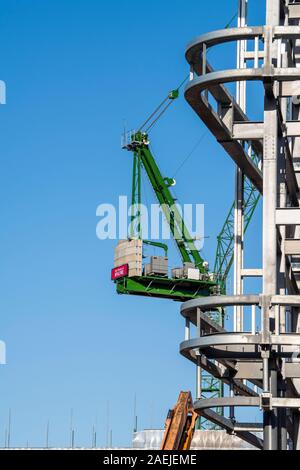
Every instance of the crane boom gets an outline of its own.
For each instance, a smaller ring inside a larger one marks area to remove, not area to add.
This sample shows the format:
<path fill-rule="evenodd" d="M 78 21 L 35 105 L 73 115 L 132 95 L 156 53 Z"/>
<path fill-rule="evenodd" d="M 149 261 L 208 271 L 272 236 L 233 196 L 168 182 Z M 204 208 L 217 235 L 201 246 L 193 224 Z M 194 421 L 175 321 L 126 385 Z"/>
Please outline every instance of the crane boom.
<path fill-rule="evenodd" d="M 151 185 L 156 195 L 157 199 L 164 214 L 175 242 L 179 250 L 183 263 L 194 263 L 201 273 L 206 273 L 207 269 L 205 268 L 204 261 L 200 254 L 179 210 L 176 201 L 171 192 L 170 187 L 174 184 L 174 180 L 163 177 L 161 172 L 149 147 L 148 135 L 141 132 L 137 132 L 132 135 L 130 144 L 127 145 L 127 149 L 134 152 L 136 164 L 143 166 L 149 179 Z M 138 200 L 141 200 L 139 195 Z"/>

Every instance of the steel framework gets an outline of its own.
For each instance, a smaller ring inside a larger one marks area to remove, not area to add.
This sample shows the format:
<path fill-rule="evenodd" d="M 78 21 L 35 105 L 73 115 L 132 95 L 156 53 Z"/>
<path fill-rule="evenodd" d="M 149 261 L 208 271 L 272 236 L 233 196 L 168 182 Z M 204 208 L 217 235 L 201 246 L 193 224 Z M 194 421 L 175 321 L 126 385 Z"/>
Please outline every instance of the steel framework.
<path fill-rule="evenodd" d="M 234 294 L 196 299 L 183 304 L 181 312 L 186 321 L 185 340 L 181 345 L 181 353 L 197 366 L 198 397 L 201 398 L 201 371 L 205 371 L 227 386 L 228 396 L 199 399 L 194 406 L 199 415 L 261 449 L 270 450 L 300 449 L 300 195 L 299 191 L 300 177 L 300 2 L 288 0 L 266 0 L 266 26 L 247 27 L 247 7 L 255 6 L 256 0 L 239 0 L 238 27 L 205 34 L 192 42 L 187 48 L 186 57 L 191 69 L 190 81 L 185 90 L 186 99 L 237 166 L 236 181 L 236 202 L 226 223 L 234 227 L 234 240 L 228 238 L 228 244 L 218 246 L 222 250 L 231 249 L 234 253 Z M 254 208 L 259 194 L 263 195 L 262 235 L 263 239 L 263 252 L 262 267 L 244 269 L 244 230 L 247 225 L 246 199 L 250 197 Z M 217 71 L 207 62 L 207 53 L 212 47 L 229 42 L 237 42 L 238 63 L 235 69 Z M 247 116 L 248 82 L 254 81 L 262 83 L 263 99 L 257 98 L 257 109 L 261 109 L 261 119 L 255 122 Z M 261 409 L 263 418 L 261 424 L 236 422 L 237 409 L 245 407 Z M 212 320 L 211 314 L 227 308 L 234 308 L 232 332 Z M 244 294 L 244 278 L 255 277 L 262 279 L 262 292 Z M 226 87 L 227 83 L 237 83 L 237 96 L 233 96 Z M 216 413 L 218 409 L 229 410 L 229 417 Z M 197 334 L 193 338 L 191 324 L 197 327 Z M 250 194 L 244 181 L 250 181 Z M 223 233 L 227 233 L 226 224 Z"/>

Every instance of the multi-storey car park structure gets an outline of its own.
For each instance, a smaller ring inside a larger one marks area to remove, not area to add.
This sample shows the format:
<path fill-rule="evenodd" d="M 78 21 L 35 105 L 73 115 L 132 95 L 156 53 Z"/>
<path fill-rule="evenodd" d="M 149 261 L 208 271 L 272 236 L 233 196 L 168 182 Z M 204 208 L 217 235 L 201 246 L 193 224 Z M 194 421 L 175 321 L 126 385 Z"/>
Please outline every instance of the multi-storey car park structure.
<path fill-rule="evenodd" d="M 252 27 L 247 25 L 248 0 L 239 0 L 239 27 L 214 32 L 201 36 L 187 47 L 186 57 L 191 69 L 190 83 L 186 87 L 185 98 L 237 165 L 235 232 L 235 295 L 203 298 L 190 301 L 183 305 L 181 311 L 186 320 L 186 337 L 180 351 L 200 368 L 210 369 L 211 374 L 230 386 L 230 397 L 196 401 L 195 408 L 198 413 L 260 448 L 272 450 L 300 449 L 300 294 L 300 209 L 299 205 L 300 159 L 300 1 L 266 0 L 266 26 Z M 263 269 L 245 269 L 243 261 L 244 175 L 263 195 Z M 236 42 L 238 47 L 238 68 L 215 71 L 207 61 L 208 49 L 228 42 Z M 250 80 L 260 82 L 264 96 L 262 122 L 253 122 L 247 116 L 247 84 Z M 260 430 L 258 425 L 237 423 L 234 419 L 236 407 L 257 407 L 263 411 L 262 440 L 253 432 Z M 208 321 L 205 313 L 234 306 L 234 330 L 228 332 Z M 244 296 L 242 280 L 249 276 L 262 277 L 263 291 Z M 237 95 L 236 100 L 227 90 L 226 83 L 237 82 Z M 214 408 L 230 408 L 229 418 L 216 413 Z M 252 331 L 246 331 L 246 317 L 252 315 Z M 261 159 L 257 166 L 250 157 L 253 150 Z M 197 337 L 191 337 L 191 323 L 197 326 Z M 256 316 L 261 313 L 260 328 L 256 330 Z M 254 7 L 257 2 L 249 0 L 249 8 Z"/>
<path fill-rule="evenodd" d="M 300 449 L 300 162 L 300 1 L 278 0 L 266 0 L 266 26 L 248 26 L 248 8 L 255 8 L 259 0 L 239 0 L 238 27 L 216 31 L 199 37 L 188 46 L 186 56 L 190 69 L 190 80 L 185 89 L 186 100 L 236 164 L 236 199 L 219 238 L 214 273 L 210 274 L 195 251 L 193 242 L 185 232 L 182 240 L 176 240 L 185 266 L 179 275 L 164 276 L 167 256 L 154 267 L 155 261 L 142 270 L 142 233 L 131 234 L 133 240 L 117 248 L 115 279 L 119 293 L 149 296 L 184 301 L 181 312 L 186 321 L 185 340 L 180 346 L 181 354 L 194 363 L 197 369 L 197 400 L 193 407 L 203 421 L 232 433 L 259 449 L 272 450 Z M 147 132 L 132 133 L 125 147 L 135 154 L 133 200 L 140 204 L 140 169 L 143 165 L 159 201 L 165 205 L 166 217 L 175 236 L 176 224 L 184 225 L 180 218 L 172 219 L 168 208 L 172 205 L 171 180 L 162 177 L 151 155 Z M 247 268 L 244 263 L 245 233 L 258 202 L 260 193 L 263 197 L 263 214 L 262 221 L 263 255 L 262 266 Z M 208 60 L 208 52 L 215 47 L 230 42 L 236 43 L 238 60 L 236 69 L 214 70 Z M 255 98 L 262 117 L 257 123 L 247 115 L 249 88 L 248 82 L 257 82 L 261 87 Z M 263 412 L 263 423 L 237 423 L 240 408 L 256 408 Z M 234 295 L 226 295 L 224 283 L 234 259 Z M 243 282 L 248 278 L 257 278 L 263 289 L 246 295 Z M 233 312 L 232 331 L 227 330 L 223 318 L 225 309 Z M 236 85 L 236 97 L 229 90 L 228 83 Z M 194 266 L 189 265 L 189 257 L 195 260 Z M 191 270 L 194 276 L 184 275 Z M 132 216 L 133 223 L 138 213 Z"/>

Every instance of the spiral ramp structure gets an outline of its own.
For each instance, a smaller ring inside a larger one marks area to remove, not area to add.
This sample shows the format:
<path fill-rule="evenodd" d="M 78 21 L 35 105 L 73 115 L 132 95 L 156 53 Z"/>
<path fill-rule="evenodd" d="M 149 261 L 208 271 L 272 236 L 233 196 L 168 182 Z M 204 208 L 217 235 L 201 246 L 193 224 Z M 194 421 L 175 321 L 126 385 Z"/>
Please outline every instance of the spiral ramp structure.
<path fill-rule="evenodd" d="M 189 301 L 182 306 L 181 313 L 186 322 L 184 342 L 180 346 L 181 354 L 197 366 L 197 399 L 194 410 L 201 416 L 258 448 L 268 450 L 300 449 L 300 189 L 300 1 L 266 0 L 266 25 L 251 27 L 247 25 L 246 7 L 255 8 L 256 0 L 239 0 L 239 27 L 212 32 L 199 37 L 188 45 L 185 55 L 191 69 L 190 80 L 185 91 L 186 100 L 237 166 L 236 190 L 237 198 L 236 202 L 235 291 L 233 296 L 216 296 Z M 243 258 L 245 243 L 242 236 L 243 216 L 243 178 L 248 179 L 263 196 L 263 217 L 262 226 L 263 252 L 262 267 L 245 269 Z M 207 59 L 211 49 L 229 42 L 236 43 L 238 51 L 238 65 L 236 69 L 215 70 Z M 226 397 L 201 400 L 201 372 L 204 370 L 223 382 Z M 249 82 L 259 82 L 262 90 L 257 95 L 257 109 L 261 109 L 261 120 L 254 121 L 246 114 Z M 242 408 L 261 410 L 262 423 L 237 422 L 236 416 Z M 213 321 L 210 313 L 221 311 L 231 312 L 234 320 L 229 329 L 227 323 L 223 327 Z M 248 278 L 261 279 L 262 291 L 245 295 L 243 281 Z M 251 155 L 254 151 L 260 162 L 257 166 Z M 232 95 L 232 83 L 236 85 L 237 95 Z"/>

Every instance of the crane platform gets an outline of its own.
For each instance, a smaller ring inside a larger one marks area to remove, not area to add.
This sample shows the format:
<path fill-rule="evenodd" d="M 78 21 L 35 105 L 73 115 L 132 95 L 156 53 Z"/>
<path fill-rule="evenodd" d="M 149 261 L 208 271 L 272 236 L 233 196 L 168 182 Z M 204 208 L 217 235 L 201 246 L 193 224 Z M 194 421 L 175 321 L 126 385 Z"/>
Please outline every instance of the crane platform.
<path fill-rule="evenodd" d="M 188 279 L 174 279 L 161 277 L 145 276 L 139 276 L 135 277 L 125 277 L 116 281 L 117 294 L 131 295 L 173 300 L 181 302 L 201 297 L 206 297 L 217 293 L 218 286 L 216 282 L 206 281 L 196 281 Z"/>

